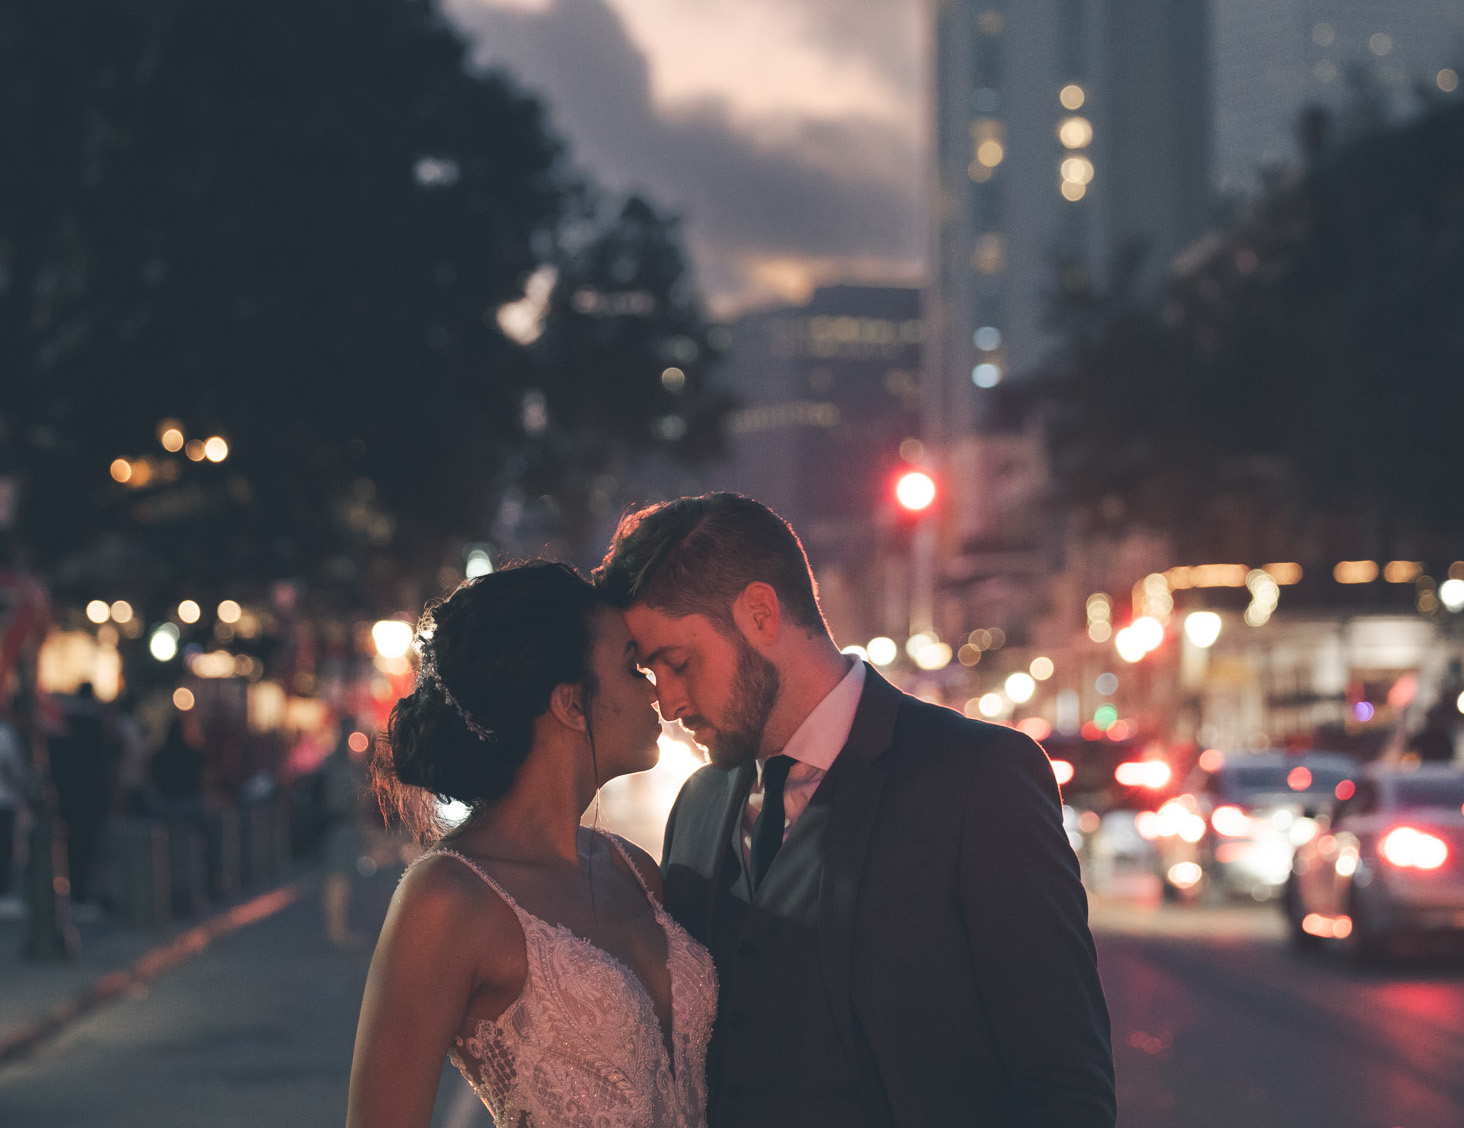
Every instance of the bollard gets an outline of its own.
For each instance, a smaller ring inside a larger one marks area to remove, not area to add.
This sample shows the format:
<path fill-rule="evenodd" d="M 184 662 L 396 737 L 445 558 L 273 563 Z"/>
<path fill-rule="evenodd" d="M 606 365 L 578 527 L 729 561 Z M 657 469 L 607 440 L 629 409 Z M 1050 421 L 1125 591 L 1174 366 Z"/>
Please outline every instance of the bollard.
<path fill-rule="evenodd" d="M 242 836 L 241 818 L 237 807 L 229 806 L 220 813 L 221 857 L 218 892 L 224 896 L 234 896 L 243 887 Z"/>
<path fill-rule="evenodd" d="M 129 819 L 120 826 L 121 864 L 126 918 L 131 925 L 150 927 L 167 924 L 172 919 L 171 874 L 167 826 L 150 820 Z"/>
<path fill-rule="evenodd" d="M 168 885 L 170 907 L 173 913 L 191 916 L 201 915 L 207 908 L 207 875 L 205 838 L 192 823 L 173 821 L 166 824 L 165 835 L 170 881 Z"/>
<path fill-rule="evenodd" d="M 30 959 L 70 959 L 80 952 L 80 935 L 70 920 L 69 883 L 65 841 L 58 822 L 45 805 L 38 805 L 30 832 L 30 860 L 27 870 L 29 900 L 31 908 L 30 920 L 21 953 Z"/>

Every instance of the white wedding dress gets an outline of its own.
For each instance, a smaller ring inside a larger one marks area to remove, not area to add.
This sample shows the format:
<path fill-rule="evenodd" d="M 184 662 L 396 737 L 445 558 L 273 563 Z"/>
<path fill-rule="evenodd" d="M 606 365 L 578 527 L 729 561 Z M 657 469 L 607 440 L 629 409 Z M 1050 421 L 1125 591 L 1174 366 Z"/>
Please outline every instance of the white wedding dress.
<path fill-rule="evenodd" d="M 706 1128 L 706 1054 L 716 1009 L 717 982 L 711 957 L 646 893 L 666 938 L 672 1002 L 671 1055 L 649 993 L 628 966 L 561 925 L 553 925 L 527 912 L 471 860 L 449 850 L 437 850 L 470 866 L 514 910 L 525 935 L 528 971 L 522 994 L 498 1018 L 480 1021 L 470 1037 L 458 1037 L 449 1056 L 487 1106 L 498 1128 Z M 618 842 L 609 837 L 635 874 L 640 875 Z"/>

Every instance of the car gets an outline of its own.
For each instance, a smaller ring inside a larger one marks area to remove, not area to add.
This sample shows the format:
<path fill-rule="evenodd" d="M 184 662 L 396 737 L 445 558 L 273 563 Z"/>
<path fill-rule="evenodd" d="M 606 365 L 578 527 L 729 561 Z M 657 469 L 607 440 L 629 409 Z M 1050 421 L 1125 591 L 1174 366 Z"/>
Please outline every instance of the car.
<path fill-rule="evenodd" d="M 1167 900 L 1216 904 L 1240 896 L 1260 903 L 1278 898 L 1286 885 L 1295 849 L 1315 833 L 1314 816 L 1331 803 L 1340 785 L 1358 775 L 1358 762 L 1339 753 L 1274 751 L 1221 753 L 1210 751 L 1186 781 L 1180 793 L 1160 806 L 1145 828 L 1154 835 L 1163 894 Z"/>
<path fill-rule="evenodd" d="M 1464 768 L 1443 764 L 1422 764 L 1411 767 L 1369 768 L 1343 796 L 1320 825 L 1320 834 L 1297 849 L 1283 902 L 1291 936 L 1299 947 L 1315 947 L 1334 939 L 1362 961 L 1387 956 L 1404 936 L 1446 933 L 1464 935 Z"/>

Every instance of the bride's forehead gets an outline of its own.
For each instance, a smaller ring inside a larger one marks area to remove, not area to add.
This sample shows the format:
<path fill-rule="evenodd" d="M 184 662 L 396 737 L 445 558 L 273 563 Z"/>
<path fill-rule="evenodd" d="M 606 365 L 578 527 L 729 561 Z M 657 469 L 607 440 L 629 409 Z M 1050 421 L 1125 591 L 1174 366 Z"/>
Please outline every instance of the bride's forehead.
<path fill-rule="evenodd" d="M 591 627 L 594 644 L 598 647 L 609 647 L 618 651 L 631 641 L 631 634 L 622 611 L 614 608 L 606 607 L 598 610 L 592 618 Z"/>

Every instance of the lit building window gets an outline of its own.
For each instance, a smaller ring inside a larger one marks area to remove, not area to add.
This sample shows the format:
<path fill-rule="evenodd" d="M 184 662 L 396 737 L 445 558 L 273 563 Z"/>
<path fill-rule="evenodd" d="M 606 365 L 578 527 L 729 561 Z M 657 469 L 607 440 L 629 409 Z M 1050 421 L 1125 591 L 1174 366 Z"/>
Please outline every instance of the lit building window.
<path fill-rule="evenodd" d="M 974 158 L 970 171 L 973 179 L 979 179 L 978 168 L 993 169 L 1004 159 L 1004 131 L 1003 122 L 994 118 L 984 117 L 973 120 L 970 125 Z"/>
<path fill-rule="evenodd" d="M 983 326 L 975 331 L 972 342 L 983 351 L 991 351 L 1000 347 L 1002 338 L 1000 330 L 993 326 Z"/>
<path fill-rule="evenodd" d="M 1086 193 L 1086 184 L 1070 181 L 1063 181 L 1060 190 L 1063 197 L 1071 202 L 1075 202 L 1082 199 Z"/>
<path fill-rule="evenodd" d="M 1083 106 L 1086 98 L 1085 92 L 1082 87 L 1074 83 L 1063 87 L 1059 93 L 1059 100 L 1063 107 L 1074 112 Z"/>
<path fill-rule="evenodd" d="M 1459 80 L 1458 73 L 1450 68 L 1444 68 L 1437 73 L 1436 84 L 1440 90 L 1446 93 L 1452 93 L 1458 88 Z"/>
<path fill-rule="evenodd" d="M 1335 30 L 1331 24 L 1319 21 L 1312 29 L 1312 39 L 1318 46 L 1325 47 L 1331 46 L 1335 42 L 1336 34 Z"/>
<path fill-rule="evenodd" d="M 1005 269 L 1006 259 L 1004 242 L 1000 234 L 988 233 L 978 238 L 972 253 L 972 266 L 982 274 L 991 275 L 1000 273 Z"/>
<path fill-rule="evenodd" d="M 977 387 L 986 388 L 994 387 L 1000 382 L 1002 375 L 1001 369 L 996 363 L 984 362 L 975 366 L 972 373 L 972 381 Z"/>
<path fill-rule="evenodd" d="M 1094 170 L 1091 161 L 1084 156 L 1077 155 L 1067 157 L 1061 162 L 1060 169 L 1062 179 L 1066 182 L 1086 184 L 1092 181 Z"/>
<path fill-rule="evenodd" d="M 1093 131 L 1091 123 L 1086 118 L 1079 116 L 1073 116 L 1065 119 L 1059 124 L 1058 133 L 1059 139 L 1064 146 L 1070 149 L 1082 149 L 1087 147 L 1093 139 Z"/>

